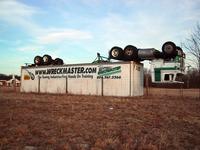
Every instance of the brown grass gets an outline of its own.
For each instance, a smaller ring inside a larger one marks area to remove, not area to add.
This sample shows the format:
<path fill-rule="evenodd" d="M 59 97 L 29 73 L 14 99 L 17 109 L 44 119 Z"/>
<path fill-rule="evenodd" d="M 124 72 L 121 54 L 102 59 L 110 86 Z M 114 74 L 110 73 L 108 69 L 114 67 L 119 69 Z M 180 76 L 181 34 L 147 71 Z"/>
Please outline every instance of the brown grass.
<path fill-rule="evenodd" d="M 30 94 L 22 93 L 1 89 L 0 96 L 0 149 L 23 149 L 28 146 L 43 150 L 44 149 L 89 150 L 89 149 L 96 150 L 105 149 L 109 150 L 116 149 L 122 150 L 137 149 L 150 149 L 154 150 L 161 149 L 200 149 L 200 99 L 198 99 L 198 91 L 183 91 L 185 95 L 180 95 L 178 89 L 150 89 L 150 95 L 142 97 L 123 98 L 113 97 L 81 96 L 70 95 L 40 94 Z"/>

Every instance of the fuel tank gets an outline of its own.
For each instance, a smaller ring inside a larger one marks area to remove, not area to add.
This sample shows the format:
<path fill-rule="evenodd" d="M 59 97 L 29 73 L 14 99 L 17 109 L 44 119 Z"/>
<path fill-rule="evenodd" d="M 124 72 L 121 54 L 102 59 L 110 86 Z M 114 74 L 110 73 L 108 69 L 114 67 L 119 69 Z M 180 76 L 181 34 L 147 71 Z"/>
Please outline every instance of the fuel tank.
<path fill-rule="evenodd" d="M 161 58 L 162 57 L 162 53 L 159 51 L 153 48 L 147 48 L 145 49 L 138 49 L 138 58 L 141 60 L 151 60 L 157 58 Z"/>

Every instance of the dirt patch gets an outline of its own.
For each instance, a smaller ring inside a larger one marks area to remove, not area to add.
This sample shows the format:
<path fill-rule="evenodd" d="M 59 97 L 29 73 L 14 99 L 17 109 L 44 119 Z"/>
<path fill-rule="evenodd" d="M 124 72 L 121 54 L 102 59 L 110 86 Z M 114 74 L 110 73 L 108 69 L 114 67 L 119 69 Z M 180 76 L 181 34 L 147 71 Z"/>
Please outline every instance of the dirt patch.
<path fill-rule="evenodd" d="M 63 95 L 45 94 L 28 94 L 11 91 L 9 92 L 5 91 L 0 93 L 0 149 L 42 149 L 56 149 L 79 150 L 120 149 L 124 150 L 135 149 L 200 149 L 200 100 L 196 97 L 188 95 L 184 98 L 174 94 L 170 95 L 164 94 L 153 95 L 141 97 L 130 98 L 108 97 L 86 96 Z"/>

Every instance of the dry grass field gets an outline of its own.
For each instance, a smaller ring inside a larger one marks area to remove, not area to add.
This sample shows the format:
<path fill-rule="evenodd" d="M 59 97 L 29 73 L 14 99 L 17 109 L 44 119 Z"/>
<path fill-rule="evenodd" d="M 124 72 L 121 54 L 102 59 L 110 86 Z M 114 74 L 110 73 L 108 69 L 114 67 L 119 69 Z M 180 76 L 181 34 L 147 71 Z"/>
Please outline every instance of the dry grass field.
<path fill-rule="evenodd" d="M 111 97 L 83 96 L 46 94 L 20 93 L 18 89 L 4 88 L 0 87 L 0 150 L 12 149 L 27 150 L 43 150 L 47 149 L 68 150 L 131 150 L 144 149 L 155 150 L 162 149 L 166 150 L 183 149 L 187 150 L 192 149 L 196 150 L 200 149 L 200 100 L 198 96 L 198 90 L 192 89 L 188 90 L 172 89 L 149 89 L 149 96 L 127 98 Z"/>

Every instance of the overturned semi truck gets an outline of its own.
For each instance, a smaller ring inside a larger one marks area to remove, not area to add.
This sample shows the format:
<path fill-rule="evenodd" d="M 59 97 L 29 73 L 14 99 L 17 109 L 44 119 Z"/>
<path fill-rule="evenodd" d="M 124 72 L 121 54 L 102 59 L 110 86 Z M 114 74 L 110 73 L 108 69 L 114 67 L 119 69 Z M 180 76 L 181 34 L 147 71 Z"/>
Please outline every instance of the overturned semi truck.
<path fill-rule="evenodd" d="M 59 58 L 53 59 L 52 58 L 50 55 L 45 54 L 43 57 L 39 56 L 35 56 L 34 60 L 34 64 L 29 65 L 31 66 L 35 66 L 50 65 L 63 65 L 64 63 L 64 61 L 63 60 Z"/>
<path fill-rule="evenodd" d="M 184 75 L 185 71 L 185 54 L 182 49 L 178 46 L 176 46 L 173 42 L 169 41 L 165 42 L 162 46 L 162 51 L 157 50 L 153 48 L 141 48 L 139 49 L 134 46 L 130 45 L 127 46 L 123 49 L 119 47 L 116 46 L 112 48 L 109 52 L 109 58 L 117 60 L 126 61 L 132 61 L 139 62 L 145 60 L 149 60 L 151 65 L 151 72 L 152 82 L 157 83 L 181 83 L 182 77 Z"/>
<path fill-rule="evenodd" d="M 165 42 L 162 47 L 162 52 L 153 48 L 138 49 L 134 46 L 130 45 L 127 46 L 123 49 L 119 47 L 115 46 L 109 51 L 109 55 L 108 59 L 97 54 L 97 57 L 93 63 L 79 64 L 64 64 L 63 60 L 59 58 L 54 59 L 49 55 L 46 54 L 42 57 L 37 55 L 34 59 L 34 64 L 29 65 L 21 67 L 21 92 L 50 93 L 62 93 L 86 95 L 115 96 L 143 96 L 143 64 L 140 62 L 144 60 L 149 60 L 151 63 L 151 67 L 152 81 L 158 83 L 173 82 L 178 82 L 177 78 L 182 76 L 184 73 L 184 63 L 185 55 L 181 48 L 177 46 L 172 42 Z M 110 62 L 111 59 L 119 60 L 116 62 Z"/>

